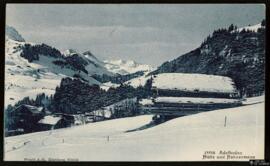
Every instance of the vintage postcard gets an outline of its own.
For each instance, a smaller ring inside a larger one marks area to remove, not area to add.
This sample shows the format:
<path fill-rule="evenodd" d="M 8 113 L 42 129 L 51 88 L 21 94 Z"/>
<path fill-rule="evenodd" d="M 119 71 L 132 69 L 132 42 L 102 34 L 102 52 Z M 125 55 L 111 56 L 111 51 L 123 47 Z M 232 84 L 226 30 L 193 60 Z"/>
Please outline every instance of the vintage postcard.
<path fill-rule="evenodd" d="M 265 151 L 265 66 L 266 8 L 264 4 L 36 4 L 26 4 L 6 3 L 5 58 L 4 141 L 4 161 L 184 161 L 246 161 L 264 159 Z"/>

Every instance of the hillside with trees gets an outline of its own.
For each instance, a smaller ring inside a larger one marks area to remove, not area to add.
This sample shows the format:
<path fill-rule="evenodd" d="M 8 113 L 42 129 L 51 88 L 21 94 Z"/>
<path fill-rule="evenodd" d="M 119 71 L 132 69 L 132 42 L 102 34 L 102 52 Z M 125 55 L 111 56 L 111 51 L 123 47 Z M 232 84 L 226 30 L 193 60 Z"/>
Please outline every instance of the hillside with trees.
<path fill-rule="evenodd" d="M 235 25 L 232 25 L 226 29 L 220 29 L 216 30 L 202 42 L 201 46 L 171 61 L 163 63 L 157 70 L 150 74 L 179 72 L 180 73 L 197 73 L 227 76 L 231 77 L 235 82 L 242 95 L 252 96 L 264 92 L 264 83 L 265 49 L 265 20 L 261 22 L 260 28 L 254 31 L 244 27 L 240 32 Z"/>
<path fill-rule="evenodd" d="M 127 98 L 131 98 L 135 97 L 140 98 L 147 97 L 150 93 L 149 83 L 144 87 L 133 88 L 133 87 L 127 85 L 123 85 L 123 84 L 119 87 L 115 88 L 111 88 L 107 91 L 101 89 L 98 85 L 94 85 L 90 86 L 90 85 L 78 79 L 65 78 L 61 82 L 60 87 L 57 87 L 53 100 L 52 104 L 54 113 L 55 112 L 73 113 L 80 112 L 90 112 L 98 109 L 102 107 L 108 106 L 115 103 Z"/>

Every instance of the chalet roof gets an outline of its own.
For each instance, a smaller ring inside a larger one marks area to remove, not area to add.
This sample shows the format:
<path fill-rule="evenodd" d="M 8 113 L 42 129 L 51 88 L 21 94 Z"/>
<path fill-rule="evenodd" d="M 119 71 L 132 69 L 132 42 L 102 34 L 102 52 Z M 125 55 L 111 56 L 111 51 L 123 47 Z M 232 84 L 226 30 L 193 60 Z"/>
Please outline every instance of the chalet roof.
<path fill-rule="evenodd" d="M 138 102 L 142 105 L 153 105 L 154 104 L 152 100 L 153 99 L 142 99 Z"/>
<path fill-rule="evenodd" d="M 56 117 L 48 115 L 49 116 L 46 116 L 37 123 L 44 124 L 53 125 L 57 124 L 58 121 L 61 120 L 61 117 Z"/>
<path fill-rule="evenodd" d="M 163 74 L 158 74 L 153 77 L 152 88 L 161 89 L 177 90 L 186 91 L 198 91 L 209 92 L 228 93 L 235 93 L 236 89 L 234 83 L 231 78 L 222 76 L 212 75 L 200 74 L 178 73 L 161 73 Z"/>
<path fill-rule="evenodd" d="M 42 112 L 43 108 L 44 107 L 38 107 L 30 105 L 24 104 L 21 105 L 15 108 L 12 112 L 13 112 L 22 108 L 23 106 L 25 108 L 34 114 L 38 114 Z"/>
<path fill-rule="evenodd" d="M 203 104 L 212 104 L 210 103 L 217 104 L 227 104 L 238 103 L 241 101 L 237 99 L 218 98 L 207 98 L 189 97 L 157 97 L 154 101 L 157 103 L 180 103 L 178 104 L 185 103 Z"/>

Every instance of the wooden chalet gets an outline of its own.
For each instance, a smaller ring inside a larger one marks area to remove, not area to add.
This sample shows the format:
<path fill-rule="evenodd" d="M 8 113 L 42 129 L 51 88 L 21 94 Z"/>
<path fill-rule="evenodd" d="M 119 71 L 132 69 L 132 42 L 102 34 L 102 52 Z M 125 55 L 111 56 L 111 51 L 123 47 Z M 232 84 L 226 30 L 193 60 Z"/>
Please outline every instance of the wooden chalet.
<path fill-rule="evenodd" d="M 41 129 L 42 131 L 55 129 L 67 127 L 70 125 L 65 119 L 59 116 L 48 115 L 44 117 L 38 122 L 39 127 L 40 131 Z"/>
<path fill-rule="evenodd" d="M 42 107 L 37 107 L 29 105 L 23 104 L 17 107 L 13 110 L 8 113 L 8 117 L 10 125 L 10 130 L 15 130 L 19 128 L 23 130 L 25 134 L 26 133 L 33 132 L 38 130 L 38 127 L 37 122 L 44 117 L 46 113 L 44 108 Z"/>
<path fill-rule="evenodd" d="M 99 121 L 101 121 L 109 119 L 123 117 L 127 117 L 133 115 L 135 110 L 137 106 L 137 98 L 135 97 L 133 98 L 128 98 L 120 101 L 111 105 L 103 107 L 97 110 L 91 112 L 87 112 L 83 115 L 85 115 L 85 122 L 88 123 Z"/>
<path fill-rule="evenodd" d="M 201 74 L 173 73 L 164 73 L 153 76 L 152 81 L 152 88 L 153 96 L 148 99 L 142 99 L 139 103 L 140 110 L 146 112 L 153 113 L 158 115 L 171 116 L 182 116 L 196 113 L 218 109 L 227 108 L 238 106 L 242 104 L 241 99 L 238 92 L 235 87 L 234 83 L 229 77 Z"/>
<path fill-rule="evenodd" d="M 75 124 L 75 115 L 73 114 L 59 113 L 54 113 L 54 115 L 62 118 L 65 122 L 66 124 L 67 122 L 67 126 L 71 126 Z"/>

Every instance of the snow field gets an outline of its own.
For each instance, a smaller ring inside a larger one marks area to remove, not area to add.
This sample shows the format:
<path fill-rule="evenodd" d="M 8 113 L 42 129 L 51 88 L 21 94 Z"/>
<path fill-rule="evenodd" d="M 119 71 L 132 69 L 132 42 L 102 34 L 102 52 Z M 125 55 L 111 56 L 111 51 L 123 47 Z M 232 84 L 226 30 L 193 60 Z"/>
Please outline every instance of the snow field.
<path fill-rule="evenodd" d="M 174 119 L 154 127 L 138 131 L 125 133 L 125 131 L 137 128 L 149 123 L 153 115 L 148 115 L 112 120 L 89 124 L 71 128 L 55 130 L 50 134 L 48 132 L 43 132 L 11 137 L 5 139 L 5 147 L 10 147 L 20 141 L 29 139 L 30 143 L 19 149 L 5 153 L 5 160 L 22 160 L 27 157 L 60 158 L 60 159 L 75 158 L 81 161 L 194 161 L 212 161 L 202 159 L 203 153 L 208 150 L 212 150 L 218 153 L 220 150 L 231 151 L 240 151 L 244 155 L 255 156 L 255 158 L 263 158 L 264 154 L 264 103 L 251 105 L 202 113 L 201 113 Z M 224 126 L 226 116 L 226 126 Z M 236 159 L 239 160 L 248 160 L 246 159 Z M 42 146 L 42 140 L 45 142 Z M 47 135 L 46 140 L 43 140 Z"/>

